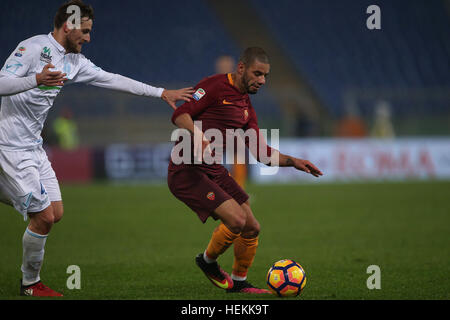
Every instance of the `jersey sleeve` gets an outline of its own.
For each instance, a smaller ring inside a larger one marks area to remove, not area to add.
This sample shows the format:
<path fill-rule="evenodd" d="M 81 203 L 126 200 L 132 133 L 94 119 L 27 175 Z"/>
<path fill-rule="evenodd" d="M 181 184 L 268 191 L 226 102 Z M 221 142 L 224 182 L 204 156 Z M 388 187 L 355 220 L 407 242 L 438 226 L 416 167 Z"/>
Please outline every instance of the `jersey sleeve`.
<path fill-rule="evenodd" d="M 187 113 L 193 118 L 198 115 L 202 112 L 207 108 L 212 105 L 217 101 L 218 83 L 207 78 L 194 87 L 195 91 L 190 102 L 186 102 L 177 108 L 174 112 L 172 116 L 172 123 L 176 124 L 175 123 L 176 118 L 182 114 Z"/>
<path fill-rule="evenodd" d="M 245 143 L 247 147 L 255 158 L 260 162 L 266 164 L 270 164 L 268 162 L 272 154 L 272 148 L 268 145 L 266 140 L 259 127 L 256 113 L 253 107 L 250 105 L 249 112 L 249 121 L 244 129 L 245 131 L 251 129 L 255 130 L 257 139 L 256 150 L 253 146 L 249 145 L 249 141 L 246 140 Z M 265 160 L 260 156 L 264 155 Z"/>
<path fill-rule="evenodd" d="M 35 74 L 29 74 L 29 72 L 39 56 L 39 52 L 36 46 L 25 41 L 20 43 L 8 58 L 0 71 L 0 95 L 4 96 L 16 94 L 33 88 L 37 86 L 36 78 Z"/>
<path fill-rule="evenodd" d="M 10 77 L 14 77 L 18 78 L 25 77 L 28 73 L 31 67 L 36 61 L 39 56 L 39 51 L 35 45 L 29 44 L 25 41 L 22 41 L 10 55 L 6 61 L 4 65 L 0 71 L 0 76 Z"/>
<path fill-rule="evenodd" d="M 78 72 L 74 78 L 69 82 L 74 83 L 80 83 L 91 84 L 91 83 L 101 79 L 108 79 L 108 72 L 105 71 L 98 67 L 92 62 L 88 59 L 82 55 L 80 55 L 80 59 L 79 63 L 80 67 Z"/>
<path fill-rule="evenodd" d="M 72 83 L 86 83 L 86 84 L 113 90 L 120 91 L 137 95 L 157 97 L 161 97 L 164 88 L 157 88 L 121 75 L 112 73 L 105 71 L 98 67 L 88 59 L 81 55 L 80 69 L 77 75 L 73 78 Z"/>

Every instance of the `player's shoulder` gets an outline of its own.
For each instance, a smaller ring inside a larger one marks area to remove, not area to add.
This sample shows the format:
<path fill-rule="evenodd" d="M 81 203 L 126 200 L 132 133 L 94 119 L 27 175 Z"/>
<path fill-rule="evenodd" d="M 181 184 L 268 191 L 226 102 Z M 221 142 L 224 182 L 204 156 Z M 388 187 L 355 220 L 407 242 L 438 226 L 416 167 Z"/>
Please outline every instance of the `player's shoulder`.
<path fill-rule="evenodd" d="M 210 96 L 214 96 L 219 94 L 223 88 L 224 85 L 226 80 L 226 75 L 224 74 L 218 74 L 210 76 L 209 76 L 201 80 L 196 86 L 197 91 L 198 91 L 203 95 L 207 94 Z"/>
<path fill-rule="evenodd" d="M 49 40 L 48 35 L 43 34 L 39 35 L 36 35 L 26 39 L 21 42 L 24 43 L 35 44 L 33 43 L 39 44 L 44 42 L 48 42 Z"/>
<path fill-rule="evenodd" d="M 20 47 L 26 50 L 32 50 L 34 49 L 39 50 L 42 46 L 49 42 L 48 36 L 46 35 L 38 35 L 31 37 L 24 40 L 19 43 L 19 47 Z"/>
<path fill-rule="evenodd" d="M 193 96 L 194 99 L 198 101 L 205 95 L 212 99 L 213 99 L 219 95 L 223 86 L 222 85 L 225 75 L 216 74 L 216 75 L 209 76 L 201 80 L 195 87 L 196 90 Z"/>
<path fill-rule="evenodd" d="M 198 85 L 201 86 L 201 85 L 211 87 L 215 87 L 221 85 L 225 83 L 227 79 L 226 74 L 216 74 L 207 77 L 201 80 Z"/>

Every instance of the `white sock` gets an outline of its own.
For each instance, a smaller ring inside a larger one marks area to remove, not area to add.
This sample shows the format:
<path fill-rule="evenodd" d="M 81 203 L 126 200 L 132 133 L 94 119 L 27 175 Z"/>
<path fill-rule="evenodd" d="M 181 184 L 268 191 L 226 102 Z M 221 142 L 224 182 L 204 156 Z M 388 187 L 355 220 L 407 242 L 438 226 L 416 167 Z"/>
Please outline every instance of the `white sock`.
<path fill-rule="evenodd" d="M 47 237 L 47 235 L 42 235 L 35 233 L 31 231 L 27 228 L 23 236 L 23 260 L 21 270 L 23 274 L 22 283 L 24 286 L 33 284 L 40 280 L 40 272 L 43 261 L 44 255 L 44 249 Z"/>
<path fill-rule="evenodd" d="M 241 277 L 236 275 L 232 273 L 231 276 L 232 279 L 236 281 L 243 281 L 247 279 L 246 275 L 245 277 Z"/>
<path fill-rule="evenodd" d="M 206 253 L 206 251 L 205 249 L 203 256 L 204 260 L 208 263 L 214 263 L 216 260 L 209 258 Z"/>

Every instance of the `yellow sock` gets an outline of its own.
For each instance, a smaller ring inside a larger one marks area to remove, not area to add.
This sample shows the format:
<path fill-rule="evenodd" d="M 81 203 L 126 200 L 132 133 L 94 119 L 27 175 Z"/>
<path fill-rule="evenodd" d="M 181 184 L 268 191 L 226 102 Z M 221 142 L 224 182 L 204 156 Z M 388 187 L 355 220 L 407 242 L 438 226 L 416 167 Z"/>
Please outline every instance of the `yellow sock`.
<path fill-rule="evenodd" d="M 234 240 L 234 261 L 232 273 L 232 278 L 236 280 L 246 280 L 248 270 L 252 264 L 256 254 L 256 250 L 258 246 L 258 237 L 254 238 L 244 238 L 240 236 Z"/>
<path fill-rule="evenodd" d="M 205 253 L 206 253 L 207 257 L 213 260 L 215 260 L 228 249 L 236 238 L 239 237 L 239 234 L 232 233 L 222 222 L 214 231 L 211 238 Z"/>

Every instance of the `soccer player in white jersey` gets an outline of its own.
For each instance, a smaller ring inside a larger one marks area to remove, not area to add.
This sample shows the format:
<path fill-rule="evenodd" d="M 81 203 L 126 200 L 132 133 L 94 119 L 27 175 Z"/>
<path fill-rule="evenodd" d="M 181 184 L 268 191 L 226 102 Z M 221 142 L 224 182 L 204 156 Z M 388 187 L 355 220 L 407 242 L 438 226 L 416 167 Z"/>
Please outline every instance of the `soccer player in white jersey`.
<path fill-rule="evenodd" d="M 59 296 L 63 295 L 42 284 L 40 280 L 40 271 L 43 261 L 45 243 L 52 226 L 63 217 L 63 205 L 58 181 L 42 146 L 41 132 L 49 110 L 62 87 L 70 83 L 83 83 L 144 96 L 161 98 L 175 109 L 175 102 L 181 100 L 188 101 L 193 92 L 192 88 L 173 90 L 158 88 L 115 74 L 103 71 L 80 53 L 83 45 L 90 42 L 90 33 L 92 29 L 94 16 L 92 7 L 79 0 L 72 0 L 61 6 L 57 12 L 54 21 L 54 31 L 46 35 L 39 35 L 20 42 L 16 49 L 9 57 L 0 72 L 0 94 L 1 98 L 0 121 L 0 201 L 12 206 L 23 215 L 25 220 L 31 218 L 22 238 L 23 254 L 21 269 L 23 275 L 20 288 L 20 295 L 45 296 Z M 71 21 L 72 13 L 66 9 L 75 4 L 80 10 L 78 26 Z"/>

